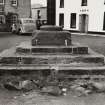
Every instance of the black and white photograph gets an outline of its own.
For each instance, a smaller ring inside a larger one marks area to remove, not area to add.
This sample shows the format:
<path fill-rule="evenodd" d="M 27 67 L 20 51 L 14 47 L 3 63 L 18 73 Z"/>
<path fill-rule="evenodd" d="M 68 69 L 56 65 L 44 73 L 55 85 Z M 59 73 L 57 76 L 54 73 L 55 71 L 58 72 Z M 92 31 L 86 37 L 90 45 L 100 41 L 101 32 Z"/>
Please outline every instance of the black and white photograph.
<path fill-rule="evenodd" d="M 105 105 L 105 0 L 0 0 L 0 105 Z"/>

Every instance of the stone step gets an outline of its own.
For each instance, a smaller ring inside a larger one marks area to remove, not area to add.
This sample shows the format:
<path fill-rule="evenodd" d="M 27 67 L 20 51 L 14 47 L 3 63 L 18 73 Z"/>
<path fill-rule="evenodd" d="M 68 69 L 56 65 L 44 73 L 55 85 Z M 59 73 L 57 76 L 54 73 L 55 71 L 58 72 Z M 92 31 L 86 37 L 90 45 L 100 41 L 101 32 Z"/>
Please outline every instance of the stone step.
<path fill-rule="evenodd" d="M 71 72 L 69 71 L 74 72 L 72 71 L 76 72 L 75 71 L 79 73 L 79 72 L 83 72 L 82 71 L 86 73 L 86 70 L 88 75 L 89 71 L 91 75 L 92 71 L 97 72 L 98 76 L 100 72 L 104 72 L 105 74 L 105 66 L 94 66 L 96 65 L 92 66 L 88 66 L 90 65 L 84 66 L 77 66 L 63 65 L 3 65 L 1 66 L 0 67 L 0 71 L 4 70 L 8 71 L 9 69 L 9 71 L 14 70 L 24 71 L 22 70 L 27 71 L 31 71 L 32 69 L 32 71 L 36 70 L 37 71 L 42 70 L 43 71 L 50 70 L 53 68 L 51 67 L 58 66 L 60 72 L 61 71 L 65 71 L 64 72 L 66 71 Z"/>
<path fill-rule="evenodd" d="M 95 63 L 99 64 L 97 63 L 101 64 L 104 64 L 104 57 L 98 56 L 71 56 L 73 57 L 69 56 L 68 58 L 64 57 L 53 57 L 55 56 L 51 57 L 47 57 L 47 55 L 44 59 L 44 57 L 39 57 L 29 56 L 31 57 L 25 56 L 12 56 L 14 57 L 10 56 L 12 57 L 1 57 L 0 60 L 0 64 L 6 65 L 13 64 L 23 65 L 25 64 L 29 65 L 34 64 L 32 65 L 37 64 L 49 64 L 47 65 L 52 64 L 65 64 L 78 63 L 76 64 L 83 63 Z"/>
<path fill-rule="evenodd" d="M 44 53 L 46 54 L 42 53 L 37 53 L 33 55 L 34 54 L 22 54 L 16 53 L 16 48 L 11 48 L 9 49 L 8 49 L 4 51 L 1 53 L 0 54 L 0 64 L 6 65 L 13 64 L 22 65 L 26 64 L 28 65 L 35 64 L 33 65 L 38 64 L 67 64 L 76 63 L 74 62 L 79 63 L 95 63 L 104 64 L 104 56 L 93 51 L 89 49 L 89 53 L 87 54 L 71 54 L 67 53 L 69 54 L 64 53 L 60 54 L 59 53 L 57 54 L 58 53 L 53 54 L 55 53 L 50 54 Z"/>
<path fill-rule="evenodd" d="M 53 54 L 56 53 L 63 53 L 76 54 L 88 54 L 88 47 L 84 47 L 80 46 L 81 47 L 76 46 L 78 47 L 72 46 L 68 47 L 49 47 L 51 48 L 47 47 L 38 47 L 40 48 L 36 47 L 30 48 L 18 47 L 16 48 L 16 52 L 22 54 L 20 53 L 24 54 L 22 53 L 26 54 L 29 53 L 27 54 L 31 53 L 29 54 L 43 53 Z"/>
<path fill-rule="evenodd" d="M 46 45 L 48 46 L 40 45 L 42 46 L 36 45 L 37 46 L 32 46 L 31 43 L 26 41 L 26 42 L 21 43 L 20 45 L 16 46 L 16 53 L 23 54 L 35 54 L 39 53 L 43 54 L 44 53 L 49 54 L 53 54 L 60 53 L 58 54 L 62 53 L 66 54 L 64 53 L 75 54 L 88 54 L 88 46 L 81 45 L 77 43 L 73 43 L 72 45 L 66 45 L 68 46 L 64 45 L 60 46 L 56 46 L 52 45 L 54 46 L 50 46 Z"/>

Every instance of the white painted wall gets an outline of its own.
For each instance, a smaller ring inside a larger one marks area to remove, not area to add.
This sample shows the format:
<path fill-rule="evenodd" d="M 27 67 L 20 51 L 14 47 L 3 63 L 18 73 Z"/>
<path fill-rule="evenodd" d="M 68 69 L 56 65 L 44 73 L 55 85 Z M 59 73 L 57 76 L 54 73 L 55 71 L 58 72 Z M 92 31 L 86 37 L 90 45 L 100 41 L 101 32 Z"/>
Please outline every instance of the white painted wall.
<path fill-rule="evenodd" d="M 105 30 L 103 30 L 103 23 L 105 8 L 104 0 L 88 0 L 88 6 L 81 6 L 81 0 L 64 0 L 64 8 L 59 8 L 60 0 L 56 0 L 56 25 L 59 25 L 59 15 L 60 13 L 64 13 L 64 29 L 73 30 L 80 30 L 79 29 L 79 14 L 88 14 L 89 16 L 88 31 L 99 32 L 105 32 Z M 77 14 L 76 27 L 75 29 L 74 28 L 70 28 L 70 15 L 71 13 L 75 13 Z M 85 10 L 86 8 L 86 11 L 81 11 L 84 10 Z"/>
<path fill-rule="evenodd" d="M 38 15 L 37 17 L 37 11 L 40 10 L 41 19 L 43 20 L 47 20 L 47 7 L 41 7 L 37 8 L 32 8 L 32 18 L 36 20 L 37 20 Z"/>

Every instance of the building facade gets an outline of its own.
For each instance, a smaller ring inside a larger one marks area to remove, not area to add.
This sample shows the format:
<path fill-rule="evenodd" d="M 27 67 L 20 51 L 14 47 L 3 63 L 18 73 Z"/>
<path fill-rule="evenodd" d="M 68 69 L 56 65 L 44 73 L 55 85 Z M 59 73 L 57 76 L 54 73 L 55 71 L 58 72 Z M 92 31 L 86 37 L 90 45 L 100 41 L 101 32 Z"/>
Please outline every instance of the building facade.
<path fill-rule="evenodd" d="M 32 18 L 36 20 L 38 19 L 47 20 L 47 7 L 42 6 L 40 7 L 33 7 L 32 10 Z"/>
<path fill-rule="evenodd" d="M 92 32 L 96 33 L 95 32 L 99 33 L 97 32 L 105 33 L 105 0 L 56 0 L 56 25 L 59 25 L 64 27 L 64 29 L 73 31 L 77 31 L 83 33 Z"/>
<path fill-rule="evenodd" d="M 31 0 L 0 0 L 0 26 L 1 28 L 4 24 L 8 25 L 12 24 L 16 22 L 18 18 L 27 18 L 31 17 Z"/>

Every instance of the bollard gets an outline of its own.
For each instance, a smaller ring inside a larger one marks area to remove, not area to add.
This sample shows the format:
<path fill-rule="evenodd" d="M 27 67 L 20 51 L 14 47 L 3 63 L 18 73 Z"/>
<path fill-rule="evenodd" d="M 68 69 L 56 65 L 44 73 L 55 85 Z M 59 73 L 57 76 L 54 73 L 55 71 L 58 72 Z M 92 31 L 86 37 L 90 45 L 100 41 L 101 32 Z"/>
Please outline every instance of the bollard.
<path fill-rule="evenodd" d="M 65 41 L 65 45 L 68 46 L 68 43 L 66 39 Z"/>

